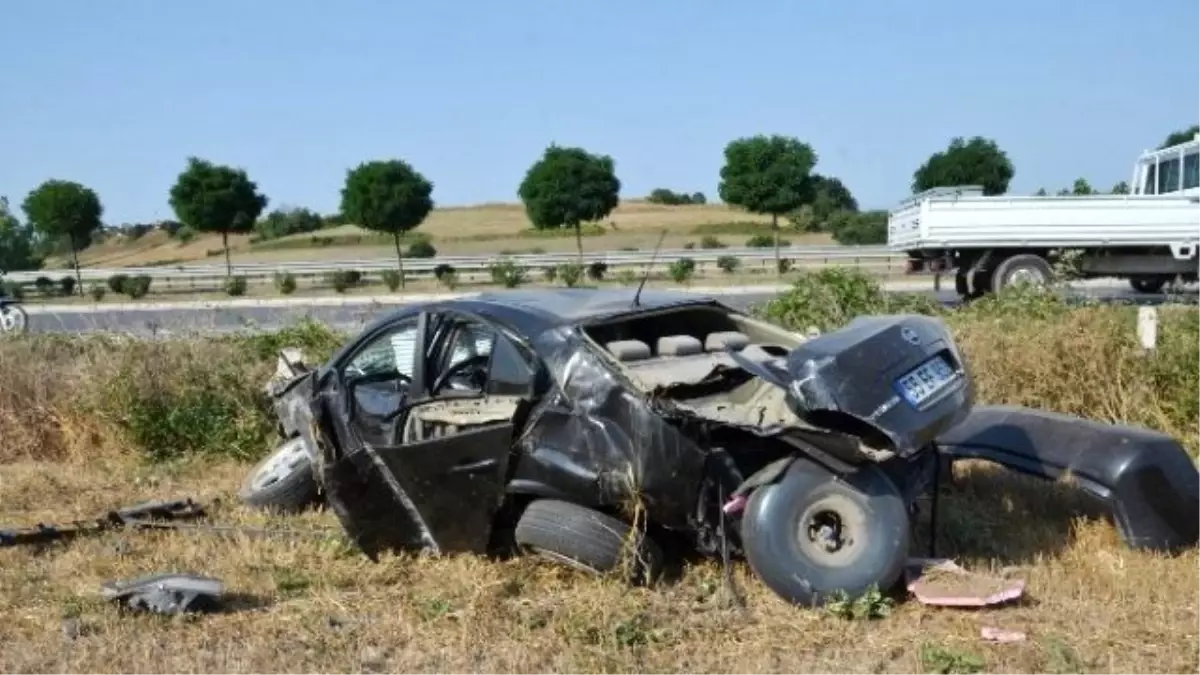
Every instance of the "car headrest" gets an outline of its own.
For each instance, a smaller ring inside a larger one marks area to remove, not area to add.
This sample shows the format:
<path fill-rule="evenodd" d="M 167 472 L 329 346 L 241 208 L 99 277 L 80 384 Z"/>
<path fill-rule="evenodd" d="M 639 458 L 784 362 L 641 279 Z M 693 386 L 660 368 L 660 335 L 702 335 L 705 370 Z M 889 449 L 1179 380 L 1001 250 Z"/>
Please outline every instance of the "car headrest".
<path fill-rule="evenodd" d="M 649 346 L 644 342 L 637 340 L 620 340 L 609 342 L 605 345 L 607 350 L 618 360 L 622 362 L 636 361 L 648 359 L 651 354 Z"/>
<path fill-rule="evenodd" d="M 705 350 L 710 352 L 731 350 L 737 351 L 747 346 L 750 342 L 749 336 L 743 333 L 735 331 L 722 331 L 708 334 L 705 340 Z"/>
<path fill-rule="evenodd" d="M 686 335 L 677 335 L 673 336 L 665 336 L 658 339 L 657 344 L 657 354 L 660 356 L 686 356 L 700 353 L 703 351 L 701 343 L 697 338 Z"/>

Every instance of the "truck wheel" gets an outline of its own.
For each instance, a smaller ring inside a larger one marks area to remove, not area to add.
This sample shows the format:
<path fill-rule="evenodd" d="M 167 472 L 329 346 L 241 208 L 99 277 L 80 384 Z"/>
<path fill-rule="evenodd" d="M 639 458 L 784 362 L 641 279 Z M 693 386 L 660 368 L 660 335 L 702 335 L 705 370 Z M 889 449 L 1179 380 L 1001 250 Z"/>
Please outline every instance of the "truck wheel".
<path fill-rule="evenodd" d="M 1054 275 L 1051 267 L 1045 259 L 1035 254 L 1017 254 L 1002 261 L 993 270 L 991 287 L 994 292 L 1018 283 L 1027 283 L 1032 285 L 1041 286 L 1049 285 L 1053 280 Z"/>
<path fill-rule="evenodd" d="M 529 504 L 520 517 L 515 527 L 514 538 L 519 546 L 539 556 L 594 574 L 601 574 L 620 569 L 626 560 L 632 562 L 632 581 L 643 583 L 653 581 L 661 570 L 663 555 L 656 543 L 643 533 L 634 544 L 633 528 L 623 521 L 590 508 L 569 502 L 550 499 L 539 499 Z"/>
<path fill-rule="evenodd" d="M 319 490 L 302 437 L 297 437 L 288 440 L 256 466 L 247 477 L 239 494 L 243 502 L 255 508 L 285 512 L 298 512 L 318 500 Z"/>
<path fill-rule="evenodd" d="M 1141 293 L 1151 294 L 1160 292 L 1167 283 L 1169 278 L 1154 276 L 1140 276 L 1130 278 L 1130 284 L 1134 291 Z"/>
<path fill-rule="evenodd" d="M 857 598 L 873 587 L 886 592 L 898 581 L 908 554 L 911 533 L 908 510 L 898 490 L 878 466 L 867 465 L 844 477 L 836 476 L 809 460 L 798 459 L 779 482 L 754 491 L 744 512 L 742 524 L 743 549 L 750 566 L 774 593 L 796 605 L 820 605 L 837 590 Z"/>

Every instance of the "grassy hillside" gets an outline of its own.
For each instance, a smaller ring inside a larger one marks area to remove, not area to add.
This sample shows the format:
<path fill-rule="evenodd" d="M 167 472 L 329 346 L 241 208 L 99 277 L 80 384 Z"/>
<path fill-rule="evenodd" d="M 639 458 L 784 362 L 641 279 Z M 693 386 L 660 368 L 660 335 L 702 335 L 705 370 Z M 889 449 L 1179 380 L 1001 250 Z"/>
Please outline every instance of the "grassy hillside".
<path fill-rule="evenodd" d="M 664 228 L 668 231 L 664 246 L 676 249 L 705 235 L 716 236 L 729 245 L 742 245 L 751 233 L 769 230 L 769 217 L 753 215 L 724 205 L 664 206 L 635 200 L 622 203 L 606 221 L 586 226 L 585 250 L 651 249 Z M 533 229 L 521 205 L 496 203 L 473 206 L 438 208 L 409 236 L 429 238 L 443 255 L 482 255 L 507 250 L 512 252 L 573 251 L 575 244 L 572 231 L 539 232 Z M 310 233 L 299 234 L 254 244 L 248 234 L 229 238 L 235 262 L 303 260 L 334 257 L 355 258 L 391 255 L 394 251 L 391 239 L 350 224 Z M 211 260 L 218 263 L 222 240 L 216 235 L 202 235 L 185 244 L 167 237 L 165 233 L 155 232 L 132 241 L 114 239 L 85 250 L 80 259 L 85 266 L 104 267 L 170 264 Z M 829 243 L 826 235 L 790 235 L 792 242 Z M 60 267 L 65 261 L 51 260 L 47 267 Z"/>

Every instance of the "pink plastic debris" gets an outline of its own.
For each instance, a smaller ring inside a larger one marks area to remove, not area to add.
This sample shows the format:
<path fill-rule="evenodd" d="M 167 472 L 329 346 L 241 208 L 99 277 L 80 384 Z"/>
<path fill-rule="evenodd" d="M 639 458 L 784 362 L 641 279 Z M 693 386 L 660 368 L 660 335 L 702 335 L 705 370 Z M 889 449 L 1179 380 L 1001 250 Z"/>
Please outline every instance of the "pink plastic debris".
<path fill-rule="evenodd" d="M 980 632 L 983 639 L 991 642 L 1004 643 L 1012 643 L 1021 642 L 1026 639 L 1026 634 L 1021 631 L 1004 629 L 990 626 L 982 626 Z"/>
<path fill-rule="evenodd" d="M 739 495 L 734 497 L 724 504 L 722 508 L 725 514 L 729 515 L 737 513 L 744 509 L 748 501 L 747 497 L 743 495 Z"/>
<path fill-rule="evenodd" d="M 1000 604 L 1015 600 L 1022 596 L 1025 588 L 1025 580 L 1010 579 L 969 572 L 952 561 L 944 559 L 912 559 L 906 567 L 905 572 L 908 590 L 923 604 L 938 606 L 979 607 Z"/>

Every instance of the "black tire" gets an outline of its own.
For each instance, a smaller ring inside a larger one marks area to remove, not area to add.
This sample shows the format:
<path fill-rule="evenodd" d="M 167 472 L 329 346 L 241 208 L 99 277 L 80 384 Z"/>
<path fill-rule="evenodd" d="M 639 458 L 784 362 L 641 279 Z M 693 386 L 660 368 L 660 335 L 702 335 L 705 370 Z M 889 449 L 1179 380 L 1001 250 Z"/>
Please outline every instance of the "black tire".
<path fill-rule="evenodd" d="M 316 502 L 319 496 L 319 491 L 309 458 L 303 450 L 303 439 L 299 437 L 289 440 L 255 466 L 244 481 L 239 496 L 244 503 L 255 508 L 283 512 L 298 512 Z M 280 469 L 268 477 L 259 477 L 273 462 L 282 463 Z"/>
<path fill-rule="evenodd" d="M 777 483 L 757 489 L 749 499 L 742 520 L 743 549 L 752 569 L 774 593 L 794 604 L 804 606 L 822 605 L 833 593 L 840 591 L 857 598 L 874 586 L 885 593 L 897 582 L 907 559 L 911 534 L 909 513 L 899 491 L 879 467 L 868 464 L 846 477 L 838 477 L 811 461 L 799 458 Z M 825 551 L 811 528 L 822 524 L 841 528 L 841 537 L 849 537 L 836 552 Z"/>
<path fill-rule="evenodd" d="M 661 573 L 663 554 L 657 544 L 645 532 L 633 538 L 633 528 L 626 522 L 593 509 L 569 502 L 550 499 L 539 499 L 529 504 L 520 517 L 515 527 L 514 538 L 518 546 L 545 557 L 591 573 L 602 574 L 622 570 L 629 561 L 630 580 L 636 583 L 650 583 Z"/>
<path fill-rule="evenodd" d="M 1028 277 L 1030 281 L 1036 284 L 1045 286 L 1051 284 L 1054 279 L 1054 273 L 1049 263 L 1039 255 L 1033 254 L 1017 254 L 1003 260 L 994 269 L 991 276 L 990 291 L 999 291 L 1021 280 L 1022 277 Z"/>
<path fill-rule="evenodd" d="M 1129 279 L 1130 285 L 1134 291 L 1146 294 L 1152 294 L 1161 292 L 1170 279 L 1165 277 L 1149 276 L 1138 276 Z"/>

